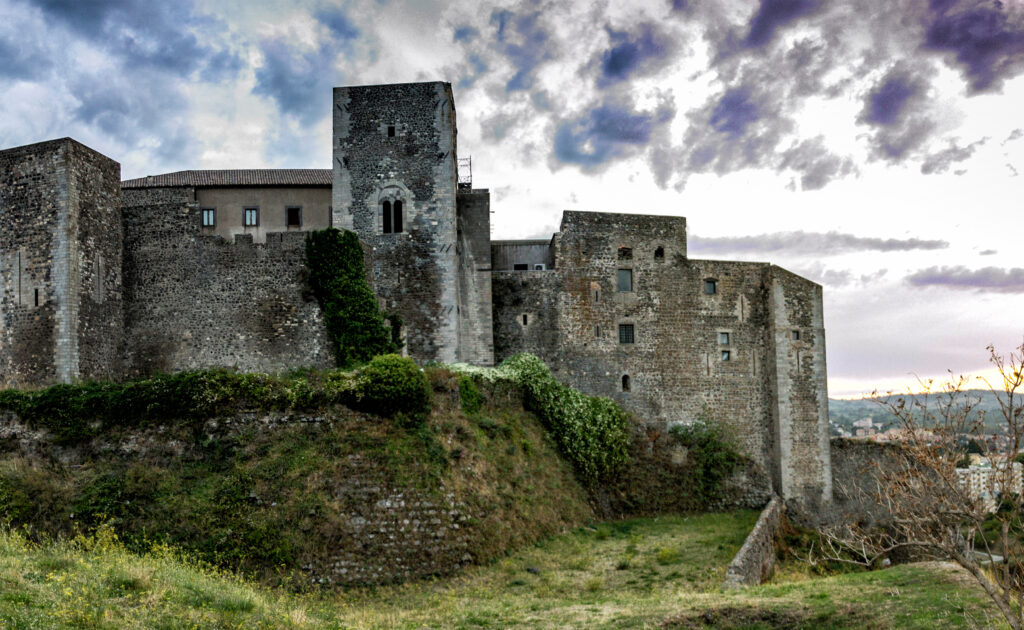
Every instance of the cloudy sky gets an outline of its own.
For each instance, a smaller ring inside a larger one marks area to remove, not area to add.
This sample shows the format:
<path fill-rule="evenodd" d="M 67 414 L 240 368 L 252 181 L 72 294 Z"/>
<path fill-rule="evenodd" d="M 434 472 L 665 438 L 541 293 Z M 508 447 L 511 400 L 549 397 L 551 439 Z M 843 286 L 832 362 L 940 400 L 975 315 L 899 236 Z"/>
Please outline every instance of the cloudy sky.
<path fill-rule="evenodd" d="M 460 156 L 472 155 L 474 185 L 492 189 L 493 238 L 549 237 L 565 209 L 685 215 L 688 221 L 692 257 L 771 261 L 824 284 L 831 395 L 904 387 L 913 377 L 978 372 L 987 368 L 987 343 L 1007 351 L 1024 337 L 1024 206 L 1024 3 L 1020 0 L 661 0 L 620 2 L 312 0 L 292 2 L 261 0 L 0 0 L 0 146 L 7 147 L 69 135 L 121 162 L 125 178 L 189 168 L 330 167 L 330 88 L 336 85 L 441 80 L 452 82 L 457 105 Z"/>

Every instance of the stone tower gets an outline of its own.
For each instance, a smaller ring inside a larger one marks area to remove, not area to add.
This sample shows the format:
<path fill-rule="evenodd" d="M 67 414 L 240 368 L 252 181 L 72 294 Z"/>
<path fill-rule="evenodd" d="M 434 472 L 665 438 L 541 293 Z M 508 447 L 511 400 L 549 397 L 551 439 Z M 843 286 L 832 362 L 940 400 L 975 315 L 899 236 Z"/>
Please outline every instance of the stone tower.
<path fill-rule="evenodd" d="M 333 95 L 333 163 L 332 226 L 356 231 L 360 239 L 374 248 L 374 279 L 385 309 L 401 316 L 407 353 L 420 360 L 454 361 L 458 359 L 459 323 L 456 201 L 457 179 L 456 130 L 454 103 L 450 84 L 439 82 L 415 83 L 335 88 Z"/>
<path fill-rule="evenodd" d="M 68 138 L 0 151 L 0 372 L 8 385 L 39 385 L 120 375 L 119 345 L 123 335 L 123 304 L 121 271 L 122 243 L 120 164 Z"/>

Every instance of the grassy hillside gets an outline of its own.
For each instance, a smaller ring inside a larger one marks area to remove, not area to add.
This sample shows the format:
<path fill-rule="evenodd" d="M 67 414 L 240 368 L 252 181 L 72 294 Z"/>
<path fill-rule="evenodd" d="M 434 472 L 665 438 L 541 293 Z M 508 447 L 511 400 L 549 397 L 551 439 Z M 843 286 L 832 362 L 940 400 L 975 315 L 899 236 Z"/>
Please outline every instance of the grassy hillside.
<path fill-rule="evenodd" d="M 200 559 L 274 583 L 379 582 L 452 571 L 593 519 L 587 495 L 539 419 L 524 410 L 517 392 L 506 387 L 480 388 L 471 414 L 463 410 L 459 375 L 439 366 L 428 370 L 430 413 L 420 420 L 399 413 L 390 419 L 337 405 L 325 391 L 354 392 L 358 378 L 308 373 L 251 386 L 251 376 L 216 376 L 215 395 L 188 394 L 204 400 L 218 400 L 208 418 L 195 413 L 178 420 L 171 411 L 161 411 L 156 420 L 121 418 L 109 410 L 130 403 L 97 385 L 73 391 L 82 413 L 62 419 L 51 443 L 32 430 L 0 442 L 0 518 L 39 536 L 71 536 L 107 522 L 129 549 L 144 550 L 157 543 L 188 551 Z M 51 393 L 44 391 L 21 406 L 43 407 Z M 89 421 L 88 410 L 110 422 Z M 231 394 L 241 380 L 245 397 Z M 369 393 L 352 406 L 366 407 Z M 146 393 L 135 399 L 167 399 Z M 40 419 L 43 430 L 56 423 Z"/>
<path fill-rule="evenodd" d="M 93 537 L 70 543 L 37 546 L 8 531 L 0 532 L 0 626 L 12 628 L 436 628 L 639 628 L 828 628 L 843 629 L 1000 627 L 982 592 L 946 565 L 904 565 L 881 571 L 808 579 L 802 571 L 785 569 L 775 582 L 739 593 L 718 590 L 727 565 L 757 517 L 754 511 L 612 522 L 559 535 L 486 566 L 473 568 L 458 577 L 371 589 L 299 595 L 287 590 L 262 587 L 159 548 L 142 556 L 131 553 L 105 530 Z"/>

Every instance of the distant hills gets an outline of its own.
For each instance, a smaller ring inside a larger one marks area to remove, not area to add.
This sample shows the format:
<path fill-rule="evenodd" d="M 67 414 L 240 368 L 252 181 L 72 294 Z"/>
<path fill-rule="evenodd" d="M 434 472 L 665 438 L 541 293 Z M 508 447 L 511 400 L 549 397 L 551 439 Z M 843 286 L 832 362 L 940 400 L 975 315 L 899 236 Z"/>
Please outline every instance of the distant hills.
<path fill-rule="evenodd" d="M 842 435 L 843 431 L 855 435 L 856 429 L 853 423 L 870 418 L 878 431 L 896 426 L 896 420 L 878 400 L 888 400 L 905 399 L 908 405 L 917 400 L 924 401 L 924 395 L 900 394 L 902 395 L 882 396 L 874 399 L 870 398 L 855 400 L 828 399 L 831 435 Z M 990 390 L 968 390 L 963 393 L 963 397 L 979 400 L 975 410 L 986 414 L 985 425 L 991 430 L 1001 426 L 1004 422 L 996 396 Z M 930 406 L 937 404 L 941 399 L 933 393 L 930 397 Z"/>

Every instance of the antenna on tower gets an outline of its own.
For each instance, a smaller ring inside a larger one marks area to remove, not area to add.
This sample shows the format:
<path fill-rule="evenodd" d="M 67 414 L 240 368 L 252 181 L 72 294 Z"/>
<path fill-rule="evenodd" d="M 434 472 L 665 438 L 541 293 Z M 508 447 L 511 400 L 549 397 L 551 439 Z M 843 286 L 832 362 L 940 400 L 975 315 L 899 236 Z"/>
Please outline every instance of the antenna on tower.
<path fill-rule="evenodd" d="M 472 171 L 471 156 L 464 158 L 458 158 L 458 162 L 457 166 L 458 170 L 458 181 L 457 186 L 458 190 L 472 190 Z"/>

